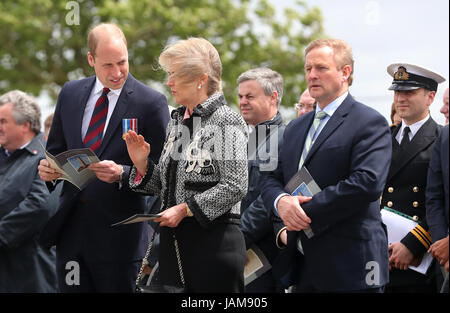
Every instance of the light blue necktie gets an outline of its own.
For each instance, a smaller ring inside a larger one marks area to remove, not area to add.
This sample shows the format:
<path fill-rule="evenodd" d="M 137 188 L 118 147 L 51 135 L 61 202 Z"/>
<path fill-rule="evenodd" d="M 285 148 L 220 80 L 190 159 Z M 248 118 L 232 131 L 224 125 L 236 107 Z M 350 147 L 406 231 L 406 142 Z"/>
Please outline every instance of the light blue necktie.
<path fill-rule="evenodd" d="M 318 111 L 315 116 L 313 123 L 308 133 L 308 135 L 305 142 L 303 151 L 300 160 L 298 168 L 300 170 L 306 158 L 311 147 L 314 143 L 314 141 L 313 140 L 316 134 L 318 128 L 321 122 L 327 115 L 328 114 L 323 111 Z"/>
<path fill-rule="evenodd" d="M 308 135 L 305 142 L 303 151 L 300 160 L 298 168 L 300 170 L 307 156 L 310 149 L 314 143 L 314 141 L 313 140 L 316 134 L 318 128 L 321 122 L 327 115 L 324 111 L 320 111 L 316 113 L 313 123 L 308 133 Z M 304 254 L 300 237 L 298 237 L 297 240 L 297 249 L 303 254 Z M 304 231 L 308 238 L 312 237 L 313 235 L 311 228 L 309 228 L 304 230 Z"/>

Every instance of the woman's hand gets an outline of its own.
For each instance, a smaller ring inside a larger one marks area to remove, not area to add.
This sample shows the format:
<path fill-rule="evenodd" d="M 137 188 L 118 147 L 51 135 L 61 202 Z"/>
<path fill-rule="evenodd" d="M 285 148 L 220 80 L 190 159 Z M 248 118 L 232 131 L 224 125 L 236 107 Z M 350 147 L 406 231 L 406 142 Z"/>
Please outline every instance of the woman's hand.
<path fill-rule="evenodd" d="M 126 142 L 128 153 L 133 163 L 136 167 L 140 175 L 143 176 L 145 175 L 147 168 L 148 157 L 151 151 L 150 144 L 145 141 L 143 135 L 137 135 L 137 133 L 131 130 L 125 134 L 124 138 Z"/>
<path fill-rule="evenodd" d="M 169 208 L 162 212 L 162 216 L 153 220 L 156 222 L 160 222 L 160 226 L 165 226 L 173 228 L 178 226 L 182 219 L 187 216 L 187 203 L 183 203 Z"/>

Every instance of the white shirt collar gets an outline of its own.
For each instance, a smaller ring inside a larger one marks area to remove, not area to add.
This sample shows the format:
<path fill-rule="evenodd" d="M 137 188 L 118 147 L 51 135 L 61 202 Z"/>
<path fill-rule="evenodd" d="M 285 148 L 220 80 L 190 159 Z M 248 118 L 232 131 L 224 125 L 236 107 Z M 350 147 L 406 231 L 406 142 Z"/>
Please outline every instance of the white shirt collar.
<path fill-rule="evenodd" d="M 93 90 L 95 95 L 101 95 L 101 94 L 103 91 L 104 86 L 96 76 L 96 80 L 95 85 Z M 114 90 L 112 89 L 110 89 L 110 91 L 109 95 L 111 95 L 111 93 L 116 94 L 114 95 L 119 96 L 123 87 L 122 85 L 122 88 Z"/>
<path fill-rule="evenodd" d="M 330 118 L 339 107 L 346 98 L 348 95 L 348 91 L 346 91 L 346 92 L 334 100 L 326 106 L 323 110 Z M 321 109 L 317 104 L 316 109 L 316 113 L 320 111 Z"/>
<path fill-rule="evenodd" d="M 403 131 L 406 126 L 408 126 L 410 128 L 410 132 L 409 137 L 411 141 L 412 139 L 422 126 L 427 122 L 430 117 L 429 113 L 425 118 L 415 123 L 410 125 L 406 125 L 406 124 L 403 119 L 402 122 L 401 127 L 399 131 L 400 136 L 399 138 L 401 143 L 401 139 L 403 136 Z"/>

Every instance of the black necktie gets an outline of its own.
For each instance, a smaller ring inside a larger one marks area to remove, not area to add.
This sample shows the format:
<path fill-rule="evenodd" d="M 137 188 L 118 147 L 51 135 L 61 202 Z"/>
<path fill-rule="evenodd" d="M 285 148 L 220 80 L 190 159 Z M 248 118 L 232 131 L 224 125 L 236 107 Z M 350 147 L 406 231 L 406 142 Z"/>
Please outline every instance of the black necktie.
<path fill-rule="evenodd" d="M 406 145 L 408 145 L 410 141 L 409 137 L 410 129 L 407 125 L 407 127 L 405 127 L 403 133 L 403 137 L 400 145 L 403 149 Z"/>

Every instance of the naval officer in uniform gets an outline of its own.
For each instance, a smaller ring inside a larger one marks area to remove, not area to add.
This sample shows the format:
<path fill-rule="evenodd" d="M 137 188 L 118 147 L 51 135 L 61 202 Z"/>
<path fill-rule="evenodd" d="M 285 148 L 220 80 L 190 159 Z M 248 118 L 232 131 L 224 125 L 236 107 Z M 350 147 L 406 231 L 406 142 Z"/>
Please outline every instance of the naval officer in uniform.
<path fill-rule="evenodd" d="M 419 265 L 431 243 L 431 237 L 426 223 L 425 196 L 428 169 L 435 140 L 439 133 L 440 127 L 431 117 L 429 113 L 429 108 L 435 97 L 438 84 L 446 80 L 442 76 L 418 66 L 404 63 L 396 63 L 388 66 L 387 71 L 394 78 L 389 90 L 394 90 L 394 99 L 396 110 L 403 121 L 397 126 L 392 128 L 392 159 L 386 185 L 381 198 L 381 208 L 387 207 L 407 215 L 419 223 L 416 227 L 409 232 L 400 242 L 389 242 L 390 283 L 387 285 L 386 292 L 435 292 L 436 288 L 434 271 L 432 265 L 425 276 L 408 268 L 411 265 Z"/>

